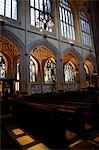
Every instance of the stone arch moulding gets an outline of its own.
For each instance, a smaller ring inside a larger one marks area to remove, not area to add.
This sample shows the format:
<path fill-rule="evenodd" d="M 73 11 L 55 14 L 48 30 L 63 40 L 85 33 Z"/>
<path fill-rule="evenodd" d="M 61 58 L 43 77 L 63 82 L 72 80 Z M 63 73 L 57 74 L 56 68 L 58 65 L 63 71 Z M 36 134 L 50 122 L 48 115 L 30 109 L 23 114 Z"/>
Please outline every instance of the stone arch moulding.
<path fill-rule="evenodd" d="M 25 53 L 25 47 L 24 44 L 22 42 L 16 35 L 14 35 L 13 33 L 4 28 L 2 28 L 0 35 L 1 34 L 1 36 L 5 37 L 7 39 L 11 42 L 16 45 L 15 46 L 18 48 L 18 54 L 20 57 L 19 58 L 20 60 L 23 60 L 21 58 L 23 58 L 24 55 Z M 24 77 L 24 71 L 21 70 L 25 67 L 23 65 L 20 65 L 20 74 L 22 77 L 20 79 L 20 82 L 21 80 L 26 80 L 26 79 L 24 79 L 25 77 Z M 23 64 L 24 64 L 24 61 L 23 61 Z M 22 64 L 22 63 L 19 63 Z M 24 70 L 25 70 L 25 69 Z M 23 77 L 23 78 L 22 78 Z"/>
<path fill-rule="evenodd" d="M 6 29 L 3 28 L 1 34 L 3 36 L 13 43 L 15 44 L 19 51 L 19 54 L 21 54 L 21 52 L 24 52 L 25 46 L 24 45 L 18 37 L 17 37 L 12 33 Z"/>
<path fill-rule="evenodd" d="M 54 54 L 54 55 L 57 61 L 58 59 L 59 61 L 60 57 L 61 57 L 59 52 L 57 48 L 48 41 L 43 39 L 42 40 L 38 40 L 31 43 L 27 46 L 28 52 L 29 52 L 33 49 L 34 49 L 39 46 L 41 46 L 41 45 L 46 47 L 46 49 L 47 47 L 49 51 Z"/>
<path fill-rule="evenodd" d="M 91 55 L 86 55 L 84 59 L 84 61 L 89 58 L 92 62 L 95 67 L 96 67 L 96 62 L 95 57 L 92 53 Z"/>
<path fill-rule="evenodd" d="M 62 59 L 63 57 L 63 56 L 68 54 L 72 54 L 76 57 L 80 64 L 81 60 L 83 63 L 83 59 L 78 51 L 72 47 L 70 47 L 66 49 L 62 52 Z"/>

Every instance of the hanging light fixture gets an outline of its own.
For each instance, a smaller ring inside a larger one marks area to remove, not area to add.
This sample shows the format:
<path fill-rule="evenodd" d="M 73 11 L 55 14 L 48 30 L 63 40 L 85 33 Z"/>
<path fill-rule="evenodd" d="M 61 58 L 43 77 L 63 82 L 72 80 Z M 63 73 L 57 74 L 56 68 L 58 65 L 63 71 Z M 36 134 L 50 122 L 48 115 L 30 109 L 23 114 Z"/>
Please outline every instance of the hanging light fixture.
<path fill-rule="evenodd" d="M 41 4 L 43 5 L 42 10 L 39 15 L 37 22 L 37 27 L 40 28 L 41 33 L 44 29 L 45 30 L 52 32 L 52 27 L 54 26 L 54 22 L 53 24 L 51 13 L 49 9 L 48 8 L 47 4 L 43 3 L 45 4 Z"/>

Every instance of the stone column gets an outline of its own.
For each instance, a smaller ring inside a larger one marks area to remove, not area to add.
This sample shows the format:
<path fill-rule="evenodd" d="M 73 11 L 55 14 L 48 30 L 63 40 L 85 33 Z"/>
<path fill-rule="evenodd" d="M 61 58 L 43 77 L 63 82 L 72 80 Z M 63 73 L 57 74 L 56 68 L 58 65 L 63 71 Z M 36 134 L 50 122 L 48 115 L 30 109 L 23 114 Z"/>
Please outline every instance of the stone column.
<path fill-rule="evenodd" d="M 43 82 L 43 70 L 42 61 L 39 61 L 40 65 L 38 73 L 38 83 L 42 84 Z"/>
<path fill-rule="evenodd" d="M 29 56 L 27 46 L 27 36 L 28 38 L 27 33 L 27 21 L 28 15 L 27 17 L 28 13 L 26 13 L 27 11 L 26 12 L 27 8 L 28 4 L 27 5 L 27 0 L 25 0 L 24 3 L 24 17 L 25 15 L 24 24 L 24 52 L 20 54 L 20 62 L 21 76 L 20 83 L 21 85 L 20 90 L 21 88 L 21 93 L 22 95 L 26 95 L 29 94 L 29 89 L 30 91 L 29 84 Z"/>
<path fill-rule="evenodd" d="M 19 59 L 20 67 L 20 94 L 25 95 L 28 93 L 29 79 L 29 58 L 28 54 L 22 54 L 22 52 Z"/>
<path fill-rule="evenodd" d="M 42 61 L 40 61 L 40 66 L 38 76 L 38 81 L 39 85 L 38 83 L 38 88 L 41 93 L 43 92 L 43 83 L 44 83 L 43 79 L 44 75 L 43 74 L 43 70 Z"/>
<path fill-rule="evenodd" d="M 80 90 L 82 90 L 86 89 L 86 73 L 85 73 L 83 61 L 81 61 L 79 65 L 80 79 L 80 88 L 79 86 Z"/>
<path fill-rule="evenodd" d="M 56 63 L 56 90 L 58 91 L 62 91 L 63 89 L 63 82 L 64 84 L 63 80 L 64 82 L 63 75 L 63 68 L 62 59 L 58 59 Z"/>

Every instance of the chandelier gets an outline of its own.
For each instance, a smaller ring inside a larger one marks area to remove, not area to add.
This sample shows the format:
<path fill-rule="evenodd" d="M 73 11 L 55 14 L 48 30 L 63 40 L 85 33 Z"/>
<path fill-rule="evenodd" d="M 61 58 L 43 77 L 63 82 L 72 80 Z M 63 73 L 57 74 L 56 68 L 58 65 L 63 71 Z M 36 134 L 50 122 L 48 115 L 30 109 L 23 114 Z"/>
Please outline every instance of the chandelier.
<path fill-rule="evenodd" d="M 39 29 L 40 28 L 41 33 L 43 30 L 44 30 L 52 32 L 52 28 L 54 25 L 53 21 L 52 20 L 51 13 L 47 6 L 47 4 L 41 4 L 43 5 L 42 10 L 43 11 L 40 11 L 39 17 L 38 17 L 36 25 Z"/>

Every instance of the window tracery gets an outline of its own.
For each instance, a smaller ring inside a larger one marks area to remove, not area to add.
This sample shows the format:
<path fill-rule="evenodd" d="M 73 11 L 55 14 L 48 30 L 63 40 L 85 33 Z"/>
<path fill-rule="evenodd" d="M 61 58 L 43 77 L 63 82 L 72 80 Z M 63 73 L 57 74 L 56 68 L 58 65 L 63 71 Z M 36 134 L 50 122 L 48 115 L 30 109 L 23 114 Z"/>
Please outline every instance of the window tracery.
<path fill-rule="evenodd" d="M 74 26 L 73 15 L 69 4 L 67 0 L 60 0 L 60 4 L 59 8 L 60 12 L 60 17 L 61 31 L 62 36 L 69 38 L 73 40 L 75 40 Z"/>
<path fill-rule="evenodd" d="M 31 58 L 30 60 L 30 65 L 29 63 L 30 71 L 30 82 L 35 82 L 36 80 L 36 66 L 33 60 Z"/>
<path fill-rule="evenodd" d="M 71 82 L 75 81 L 74 70 L 72 66 L 69 62 L 68 62 L 64 64 L 64 72 L 65 82 Z"/>
<path fill-rule="evenodd" d="M 34 26 L 35 26 L 44 30 L 52 32 L 52 27 L 51 29 L 52 25 L 52 21 L 51 10 L 51 4 L 50 0 L 30 0 L 31 17 L 31 25 Z"/>
<path fill-rule="evenodd" d="M 82 33 L 82 38 L 83 44 L 88 46 L 92 46 L 91 35 L 89 22 L 87 17 L 84 11 L 82 10 L 80 10 L 80 21 Z"/>
<path fill-rule="evenodd" d="M 0 15 L 5 16 L 9 18 L 11 18 L 15 20 L 17 20 L 17 0 L 0 0 Z"/>
<path fill-rule="evenodd" d="M 55 82 L 56 78 L 56 64 L 50 59 L 49 59 L 45 62 L 44 69 L 44 81 L 47 82 Z"/>
<path fill-rule="evenodd" d="M 15 91 L 19 91 L 19 86 L 20 74 L 20 68 L 19 70 L 20 66 L 19 61 L 17 62 L 16 71 L 16 77 L 17 81 L 15 83 Z"/>

